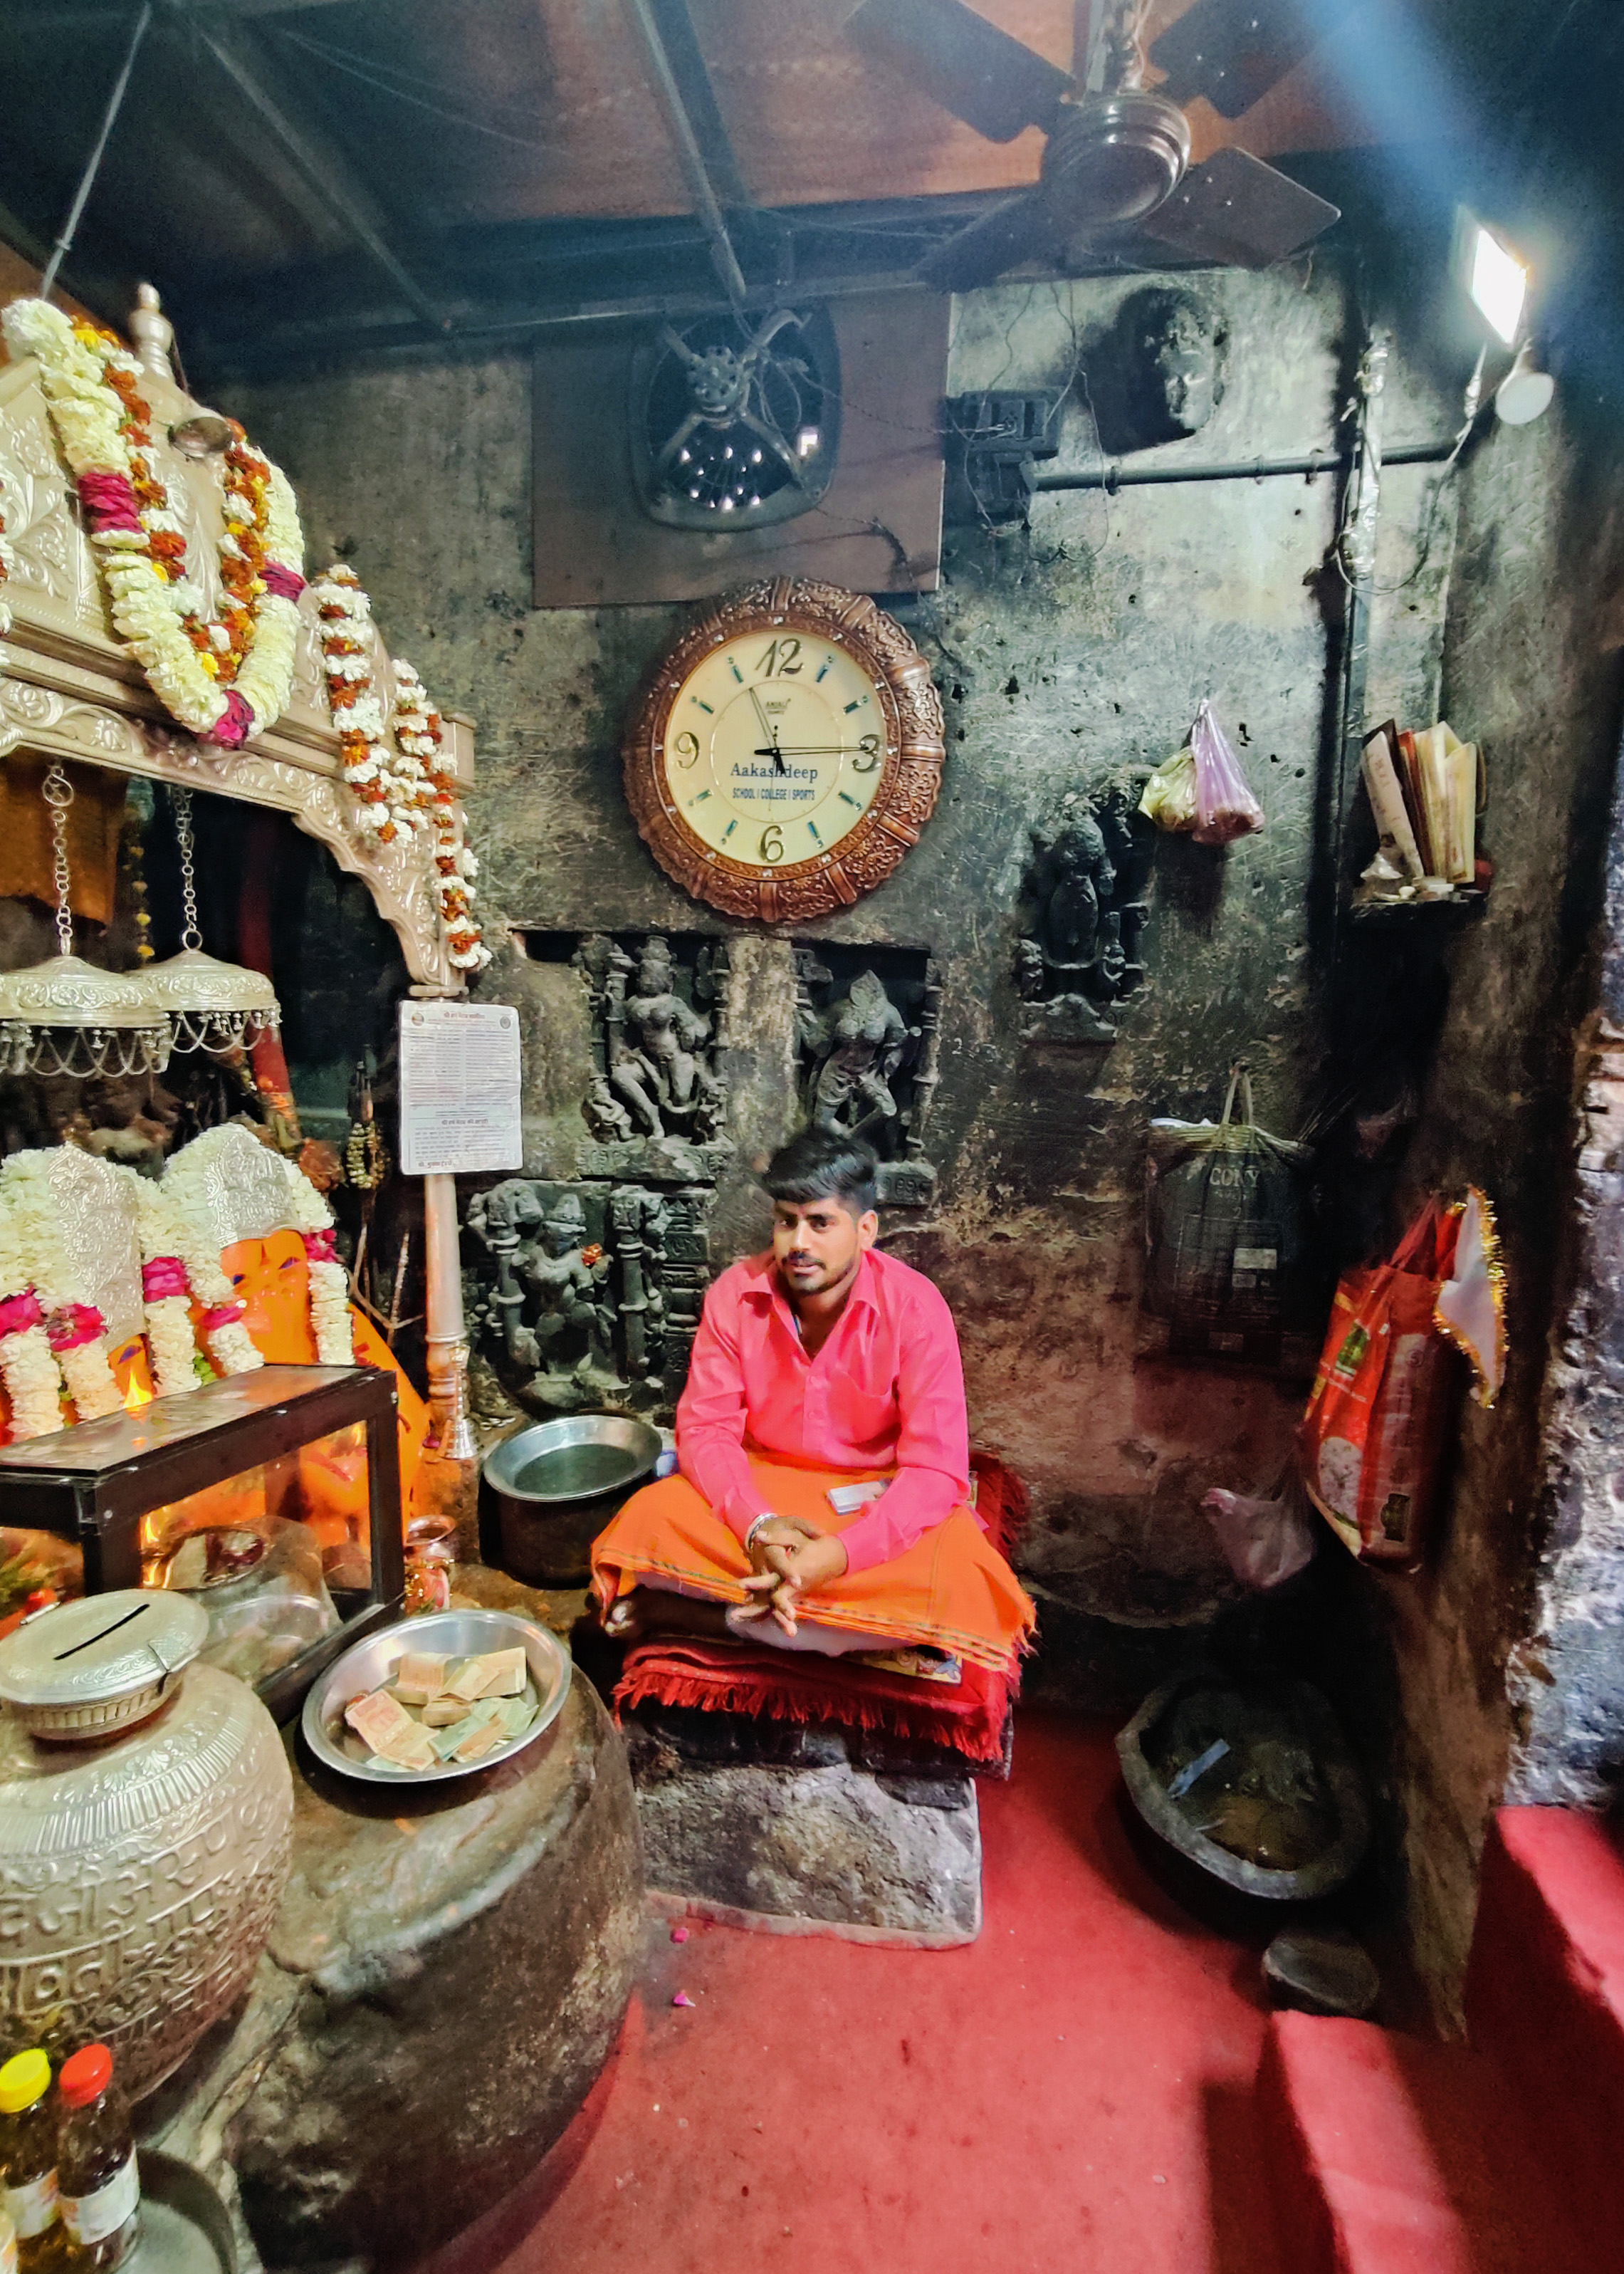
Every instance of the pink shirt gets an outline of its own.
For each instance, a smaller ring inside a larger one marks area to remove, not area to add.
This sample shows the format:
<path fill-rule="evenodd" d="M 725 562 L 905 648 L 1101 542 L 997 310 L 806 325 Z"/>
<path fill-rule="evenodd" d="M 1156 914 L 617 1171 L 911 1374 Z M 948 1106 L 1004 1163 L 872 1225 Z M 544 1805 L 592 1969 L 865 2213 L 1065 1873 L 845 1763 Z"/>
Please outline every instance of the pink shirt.
<path fill-rule="evenodd" d="M 869 1248 L 834 1328 L 815 1357 L 808 1358 L 770 1253 L 737 1262 L 720 1276 L 708 1291 L 675 1423 L 680 1470 L 741 1540 L 767 1506 L 749 1469 L 745 1447 L 767 1457 L 836 1470 L 896 1470 L 894 1480 L 841 1533 L 852 1572 L 894 1559 L 965 1500 L 968 1487 L 967 1419 L 959 1352 L 951 1310 L 930 1280 L 894 1257 Z"/>

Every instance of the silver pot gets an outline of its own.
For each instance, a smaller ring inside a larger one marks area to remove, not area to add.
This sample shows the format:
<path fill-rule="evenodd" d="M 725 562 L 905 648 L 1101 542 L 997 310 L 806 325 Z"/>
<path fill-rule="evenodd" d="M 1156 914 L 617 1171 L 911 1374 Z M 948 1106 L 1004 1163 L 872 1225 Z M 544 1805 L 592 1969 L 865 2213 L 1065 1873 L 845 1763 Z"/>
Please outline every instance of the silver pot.
<path fill-rule="evenodd" d="M 162 2082 L 246 1989 L 267 1939 L 288 1871 L 293 1807 L 291 1776 L 274 1722 L 250 1689 L 231 1675 L 194 1661 L 209 1624 L 199 1605 L 170 1592 L 121 1590 L 55 1607 L 26 1622 L 0 1648 L 0 2014 L 13 2045 L 41 2043 L 58 2053 L 98 2038 L 112 2046 L 124 2089 L 138 2098 Z"/>
<path fill-rule="evenodd" d="M 650 1477 L 663 1446 L 659 1432 L 648 1423 L 626 1416 L 589 1412 L 526 1425 L 493 1446 L 482 1465 L 482 1492 L 486 1533 L 503 1569 L 523 1580 L 568 1585 L 583 1585 L 587 1577 L 590 1544 L 629 1492 Z"/>

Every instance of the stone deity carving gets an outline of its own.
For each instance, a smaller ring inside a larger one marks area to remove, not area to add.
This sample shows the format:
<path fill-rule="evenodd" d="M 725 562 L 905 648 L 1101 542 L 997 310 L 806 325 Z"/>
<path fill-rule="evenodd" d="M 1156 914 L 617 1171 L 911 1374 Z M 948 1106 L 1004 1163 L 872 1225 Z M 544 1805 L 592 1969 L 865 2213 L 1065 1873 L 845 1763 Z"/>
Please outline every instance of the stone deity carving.
<path fill-rule="evenodd" d="M 868 1135 L 876 1122 L 895 1122 L 900 1110 L 890 1084 L 918 1033 L 912 1032 L 871 969 L 858 974 L 846 997 L 821 1013 L 814 1013 L 815 1029 L 803 1035 L 815 1060 L 808 1100 L 812 1126 L 840 1136 Z"/>
<path fill-rule="evenodd" d="M 469 1208 L 469 1227 L 495 1257 L 498 1276 L 492 1304 L 507 1357 L 532 1375 L 527 1394 L 531 1402 L 564 1410 L 591 1402 L 616 1380 L 611 1348 L 615 1314 L 605 1296 L 610 1267 L 599 1246 L 589 1243 L 582 1200 L 567 1192 L 546 1204 L 531 1184 L 514 1178 L 476 1197 Z"/>
<path fill-rule="evenodd" d="M 875 969 L 860 969 L 843 995 L 819 1001 L 837 983 L 811 949 L 796 950 L 796 1041 L 803 1071 L 801 1094 L 805 1118 L 813 1126 L 869 1143 L 880 1157 L 879 1191 L 883 1204 L 897 1206 L 925 1206 L 934 1193 L 936 1171 L 924 1156 L 925 1126 L 937 1085 L 941 982 L 935 964 L 927 966 L 916 1022 L 910 1024 Z"/>
<path fill-rule="evenodd" d="M 1177 440 L 1200 432 L 1222 398 L 1219 333 L 1210 312 L 1187 290 L 1154 287 L 1133 294 L 1124 305 L 1117 319 L 1117 336 L 1129 410 L 1141 448 Z"/>
<path fill-rule="evenodd" d="M 1139 955 L 1154 841 L 1151 827 L 1137 811 L 1143 776 L 1129 775 L 1106 784 L 1056 827 L 1034 832 L 1034 857 L 1026 888 L 1026 922 L 1016 953 L 1017 990 L 1032 1009 L 1022 1016 L 1023 1036 L 1059 1041 L 1109 1042 L 1117 1031 L 1108 1013 L 1144 976 Z"/>

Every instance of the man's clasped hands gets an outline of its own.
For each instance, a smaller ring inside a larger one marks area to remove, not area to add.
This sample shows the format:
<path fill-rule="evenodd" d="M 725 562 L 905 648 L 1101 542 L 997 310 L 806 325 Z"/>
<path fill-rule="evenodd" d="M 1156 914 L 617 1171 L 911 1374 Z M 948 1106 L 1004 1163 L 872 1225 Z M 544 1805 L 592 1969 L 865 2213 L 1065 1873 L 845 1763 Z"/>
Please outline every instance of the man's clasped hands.
<path fill-rule="evenodd" d="M 752 1569 L 741 1583 L 756 1600 L 733 1615 L 741 1623 L 771 1616 L 787 1636 L 797 1631 L 797 1612 L 803 1596 L 844 1574 L 847 1567 L 847 1553 L 839 1538 L 801 1518 L 772 1517 L 755 1528 L 748 1549 Z"/>

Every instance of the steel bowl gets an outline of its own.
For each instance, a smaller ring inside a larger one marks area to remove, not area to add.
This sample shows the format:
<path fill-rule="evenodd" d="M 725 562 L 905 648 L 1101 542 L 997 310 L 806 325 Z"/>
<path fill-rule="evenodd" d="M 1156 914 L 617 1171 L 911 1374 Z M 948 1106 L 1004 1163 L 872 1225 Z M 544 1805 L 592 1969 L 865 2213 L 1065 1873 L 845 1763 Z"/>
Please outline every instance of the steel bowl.
<path fill-rule="evenodd" d="M 483 1461 L 483 1476 L 494 1493 L 532 1513 L 594 1500 L 627 1488 L 651 1472 L 663 1444 L 658 1430 L 634 1418 L 601 1413 L 585 1413 L 556 1419 L 521 1428 L 495 1445 Z"/>
<path fill-rule="evenodd" d="M 356 1644 L 320 1676 L 306 1696 L 302 1719 L 304 1736 L 319 1760 L 344 1776 L 398 1789 L 483 1773 L 523 1751 L 547 1730 L 561 1713 L 570 1685 L 572 1665 L 567 1645 L 551 1631 L 512 1612 L 469 1608 L 430 1614 L 395 1623 Z M 405 1651 L 442 1652 L 456 1657 L 473 1654 L 523 1645 L 538 1697 L 538 1714 L 528 1730 L 472 1763 L 445 1762 L 425 1771 L 400 1769 L 370 1755 L 362 1759 L 349 1750 L 343 1716 L 345 1708 L 355 1698 L 385 1685 Z"/>

